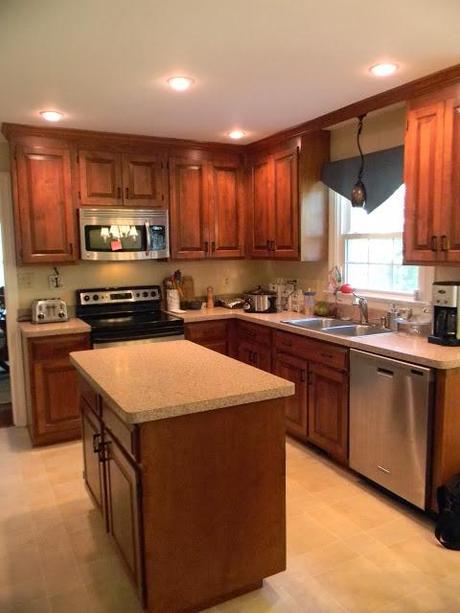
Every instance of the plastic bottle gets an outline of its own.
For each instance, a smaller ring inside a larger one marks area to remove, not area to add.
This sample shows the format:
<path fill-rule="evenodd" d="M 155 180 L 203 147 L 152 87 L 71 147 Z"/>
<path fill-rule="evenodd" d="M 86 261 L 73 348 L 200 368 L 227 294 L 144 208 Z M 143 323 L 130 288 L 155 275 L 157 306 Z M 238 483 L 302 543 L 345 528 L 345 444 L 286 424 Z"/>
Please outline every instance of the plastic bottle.
<path fill-rule="evenodd" d="M 304 299 L 303 310 L 306 316 L 312 316 L 314 315 L 314 311 L 315 301 L 316 292 L 309 289 L 306 291 L 304 291 Z"/>

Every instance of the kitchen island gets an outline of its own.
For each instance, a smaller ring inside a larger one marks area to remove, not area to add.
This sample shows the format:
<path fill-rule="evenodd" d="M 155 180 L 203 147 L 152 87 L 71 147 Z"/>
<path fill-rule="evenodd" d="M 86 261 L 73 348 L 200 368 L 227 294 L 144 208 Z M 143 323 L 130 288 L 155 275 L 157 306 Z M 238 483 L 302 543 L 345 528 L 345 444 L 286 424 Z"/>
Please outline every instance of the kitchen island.
<path fill-rule="evenodd" d="M 260 586 L 265 577 L 284 570 L 286 562 L 285 525 L 285 422 L 283 398 L 294 394 L 294 384 L 187 341 L 173 341 L 73 353 L 70 358 L 80 375 L 84 460 L 84 474 L 88 490 L 103 516 L 107 530 L 118 549 L 142 600 L 151 613 L 198 611 Z"/>

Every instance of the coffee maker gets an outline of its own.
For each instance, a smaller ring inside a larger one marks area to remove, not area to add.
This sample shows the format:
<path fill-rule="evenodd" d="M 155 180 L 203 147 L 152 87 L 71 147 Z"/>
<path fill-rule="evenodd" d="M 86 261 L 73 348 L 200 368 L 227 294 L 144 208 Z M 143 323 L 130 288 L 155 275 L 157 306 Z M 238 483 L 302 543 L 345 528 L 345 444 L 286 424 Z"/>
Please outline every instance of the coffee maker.
<path fill-rule="evenodd" d="M 432 296 L 434 309 L 433 322 L 433 334 L 428 337 L 428 342 L 442 345 L 455 346 L 460 346 L 460 281 L 433 282 L 433 292 Z"/>

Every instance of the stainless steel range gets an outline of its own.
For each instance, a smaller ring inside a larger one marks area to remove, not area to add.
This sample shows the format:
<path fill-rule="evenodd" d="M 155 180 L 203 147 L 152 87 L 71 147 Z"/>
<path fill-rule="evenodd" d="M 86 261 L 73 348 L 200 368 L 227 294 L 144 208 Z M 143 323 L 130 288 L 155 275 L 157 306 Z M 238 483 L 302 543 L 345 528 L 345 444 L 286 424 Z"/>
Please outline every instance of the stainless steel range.
<path fill-rule="evenodd" d="M 76 295 L 77 300 L 76 315 L 91 326 L 91 338 L 93 348 L 110 347 L 134 343 L 155 342 L 184 339 L 184 324 L 181 318 L 171 315 L 161 310 L 161 289 L 159 285 L 148 286 L 100 288 L 83 289 L 77 290 Z"/>

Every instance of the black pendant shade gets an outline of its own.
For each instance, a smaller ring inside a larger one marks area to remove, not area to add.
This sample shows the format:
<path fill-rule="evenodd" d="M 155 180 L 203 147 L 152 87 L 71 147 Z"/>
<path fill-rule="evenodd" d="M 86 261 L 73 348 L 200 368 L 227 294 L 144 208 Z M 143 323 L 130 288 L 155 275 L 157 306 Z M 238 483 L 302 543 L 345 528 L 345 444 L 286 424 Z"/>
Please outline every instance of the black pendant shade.
<path fill-rule="evenodd" d="M 357 180 L 352 189 L 350 200 L 353 207 L 360 208 L 365 208 L 367 195 L 366 194 L 366 189 L 362 180 L 363 173 L 364 169 L 364 158 L 360 142 L 360 138 L 363 127 L 363 120 L 366 115 L 361 115 L 359 119 L 357 135 L 357 144 L 360 155 L 360 167 L 358 172 L 358 176 Z"/>

